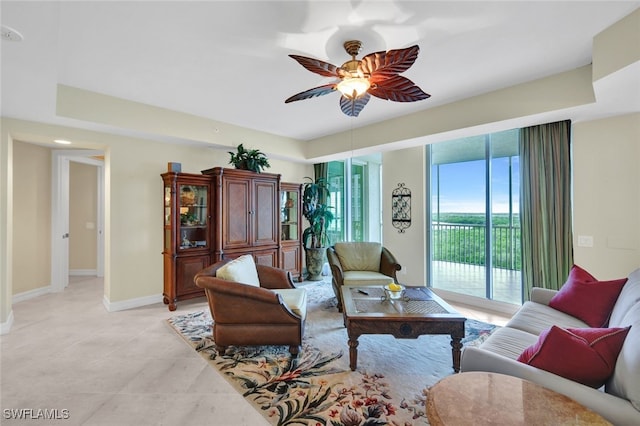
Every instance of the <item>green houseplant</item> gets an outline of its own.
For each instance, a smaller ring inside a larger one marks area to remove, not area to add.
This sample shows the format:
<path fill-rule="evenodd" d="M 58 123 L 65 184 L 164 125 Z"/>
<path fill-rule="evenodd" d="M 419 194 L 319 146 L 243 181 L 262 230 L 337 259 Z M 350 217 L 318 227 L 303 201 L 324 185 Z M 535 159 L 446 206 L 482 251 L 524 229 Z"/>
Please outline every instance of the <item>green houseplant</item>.
<path fill-rule="evenodd" d="M 303 184 L 302 199 L 302 214 L 309 223 L 309 225 L 303 232 L 303 245 L 305 249 L 305 256 L 308 275 L 307 279 L 313 281 L 322 280 L 321 275 L 326 247 L 330 245 L 330 239 L 327 232 L 327 228 L 333 220 L 334 216 L 330 206 L 326 204 L 329 194 L 329 186 L 325 178 L 321 178 L 314 180 L 308 177 L 309 181 Z"/>
<path fill-rule="evenodd" d="M 245 149 L 241 143 L 237 148 L 237 152 L 228 152 L 230 156 L 229 164 L 233 164 L 236 169 L 248 170 L 260 173 L 263 168 L 269 168 L 270 166 L 266 155 L 259 150 L 255 149 Z"/>

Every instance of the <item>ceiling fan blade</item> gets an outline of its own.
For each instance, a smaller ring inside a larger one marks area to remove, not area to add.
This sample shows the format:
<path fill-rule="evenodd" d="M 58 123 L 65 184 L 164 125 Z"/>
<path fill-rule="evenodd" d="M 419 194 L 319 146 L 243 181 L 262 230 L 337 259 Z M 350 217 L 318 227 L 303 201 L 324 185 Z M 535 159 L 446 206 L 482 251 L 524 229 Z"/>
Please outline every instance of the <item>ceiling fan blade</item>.
<path fill-rule="evenodd" d="M 328 94 L 336 90 L 336 84 L 332 83 L 307 90 L 294 95 L 285 100 L 285 103 L 289 103 L 295 101 L 307 99 L 324 95 Z"/>
<path fill-rule="evenodd" d="M 402 73 L 412 66 L 418 56 L 419 50 L 419 46 L 415 45 L 408 48 L 377 52 L 366 55 L 361 61 L 359 68 L 364 74 L 389 76 Z"/>
<path fill-rule="evenodd" d="M 372 86 L 369 88 L 368 93 L 379 98 L 399 102 L 413 102 L 429 98 L 431 96 L 424 92 L 410 80 L 402 76 L 394 75 L 387 78 L 372 78 Z"/>
<path fill-rule="evenodd" d="M 343 113 L 349 116 L 357 117 L 364 107 L 367 104 L 371 97 L 367 92 L 363 96 L 357 99 L 350 99 L 344 96 L 341 96 L 340 101 L 340 106 Z"/>
<path fill-rule="evenodd" d="M 334 65 L 317 59 L 296 55 L 288 55 L 299 63 L 305 68 L 310 71 L 325 77 L 336 77 L 340 78 L 344 75 L 344 71 L 338 67 Z"/>

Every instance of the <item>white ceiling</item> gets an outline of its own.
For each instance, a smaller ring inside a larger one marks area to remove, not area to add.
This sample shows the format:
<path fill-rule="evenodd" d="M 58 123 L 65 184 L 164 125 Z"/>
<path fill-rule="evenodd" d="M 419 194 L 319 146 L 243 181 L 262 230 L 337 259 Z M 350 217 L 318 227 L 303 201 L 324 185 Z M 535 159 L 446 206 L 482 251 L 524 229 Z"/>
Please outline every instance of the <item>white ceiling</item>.
<path fill-rule="evenodd" d="M 62 84 L 297 139 L 307 140 L 395 117 L 590 64 L 593 37 L 640 6 L 640 1 L 569 1 L 565 2 L 515 1 L 292 1 L 103 1 L 33 2 L 29 1 L 1 1 L 1 21 L 24 35 L 22 42 L 2 41 L 2 116 L 88 128 L 94 124 L 55 116 L 56 84 Z M 372 98 L 358 118 L 350 118 L 340 112 L 337 93 L 285 105 L 288 96 L 327 82 L 321 77 L 306 70 L 286 55 L 295 54 L 314 57 L 339 65 L 350 59 L 341 46 L 345 39 L 363 40 L 362 54 L 419 44 L 421 50 L 415 65 L 404 74 L 433 97 L 416 103 L 404 104 Z"/>

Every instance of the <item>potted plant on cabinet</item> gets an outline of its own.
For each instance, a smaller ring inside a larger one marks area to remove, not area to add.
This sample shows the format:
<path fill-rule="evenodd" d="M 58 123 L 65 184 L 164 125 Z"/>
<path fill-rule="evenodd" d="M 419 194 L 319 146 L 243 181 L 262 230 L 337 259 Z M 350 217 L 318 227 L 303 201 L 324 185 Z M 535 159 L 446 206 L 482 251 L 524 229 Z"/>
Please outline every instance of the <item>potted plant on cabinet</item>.
<path fill-rule="evenodd" d="M 255 149 L 245 149 L 241 143 L 237 148 L 237 152 L 228 152 L 231 157 L 228 164 L 233 164 L 236 169 L 248 170 L 260 173 L 263 168 L 269 168 L 270 166 L 266 155 L 259 150 Z"/>
<path fill-rule="evenodd" d="M 321 274 L 325 255 L 326 247 L 330 245 L 330 241 L 327 230 L 334 217 L 331 207 L 325 203 L 329 195 L 329 188 L 328 184 L 324 178 L 320 178 L 314 181 L 308 177 L 309 181 L 303 184 L 302 201 L 302 213 L 309 223 L 309 225 L 303 232 L 303 245 L 305 249 L 305 256 L 308 275 L 307 279 L 311 281 L 318 281 L 322 279 Z"/>

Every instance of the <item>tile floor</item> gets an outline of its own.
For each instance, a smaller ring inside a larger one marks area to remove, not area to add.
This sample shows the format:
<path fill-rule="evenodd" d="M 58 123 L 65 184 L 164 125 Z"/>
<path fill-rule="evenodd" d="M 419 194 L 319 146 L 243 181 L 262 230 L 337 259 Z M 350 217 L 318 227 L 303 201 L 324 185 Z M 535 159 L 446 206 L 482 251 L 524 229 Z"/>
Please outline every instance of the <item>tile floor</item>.
<path fill-rule="evenodd" d="M 108 314 L 102 303 L 103 293 L 102 280 L 91 277 L 71 277 L 70 285 L 64 292 L 48 294 L 14 304 L 14 323 L 11 332 L 0 337 L 0 404 L 2 425 L 161 425 L 252 425 L 268 425 L 260 413 L 250 406 L 232 386 L 172 330 L 165 320 L 174 315 L 208 308 L 204 298 L 179 303 L 177 311 L 171 314 L 162 303 Z M 44 421 L 40 419 L 18 420 L 11 418 L 11 409 L 33 409 L 31 417 L 37 417 L 37 409 L 58 410 L 57 415 L 66 419 Z M 499 314 L 485 313 L 469 307 L 454 305 L 464 316 L 501 325 L 508 319 Z"/>

